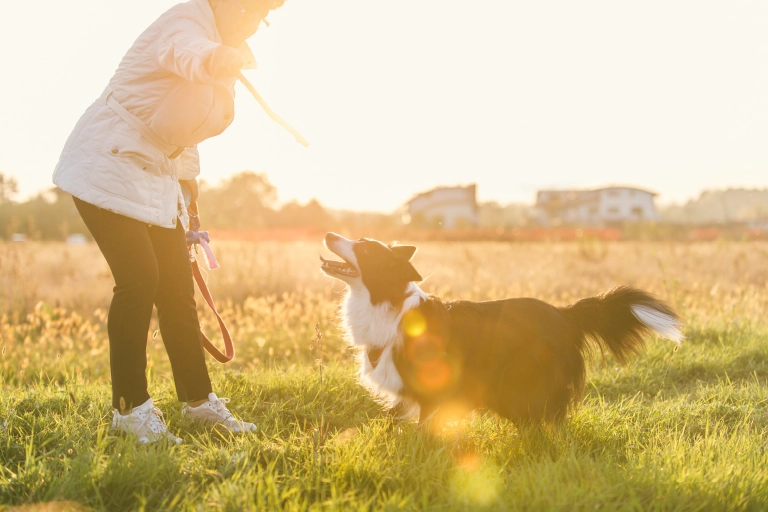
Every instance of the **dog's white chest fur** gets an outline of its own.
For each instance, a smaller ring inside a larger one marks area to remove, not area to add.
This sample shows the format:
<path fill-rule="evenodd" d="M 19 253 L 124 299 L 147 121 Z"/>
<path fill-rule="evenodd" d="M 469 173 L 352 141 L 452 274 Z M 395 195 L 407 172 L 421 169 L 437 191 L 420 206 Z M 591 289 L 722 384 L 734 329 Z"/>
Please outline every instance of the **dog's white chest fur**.
<path fill-rule="evenodd" d="M 400 400 L 399 394 L 403 388 L 403 382 L 393 362 L 393 350 L 402 344 L 402 333 L 399 327 L 400 321 L 404 313 L 418 306 L 422 300 L 426 300 L 427 296 L 413 281 L 406 290 L 409 295 L 401 308 L 396 308 L 388 302 L 372 305 L 367 287 L 361 285 L 351 285 L 342 305 L 342 324 L 347 340 L 351 345 L 362 349 L 358 355 L 361 379 L 365 386 L 388 406 L 395 406 Z M 367 354 L 370 349 L 383 349 L 375 369 Z"/>

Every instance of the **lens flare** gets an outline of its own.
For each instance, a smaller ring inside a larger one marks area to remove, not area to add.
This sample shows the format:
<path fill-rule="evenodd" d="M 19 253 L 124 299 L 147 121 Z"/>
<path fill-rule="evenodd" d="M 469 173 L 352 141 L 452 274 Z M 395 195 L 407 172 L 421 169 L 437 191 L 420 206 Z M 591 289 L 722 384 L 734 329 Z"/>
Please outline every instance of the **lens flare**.
<path fill-rule="evenodd" d="M 453 494 L 461 501 L 474 505 L 486 507 L 498 502 L 504 483 L 498 467 L 488 461 L 483 461 L 481 457 L 473 453 L 468 453 L 459 459 L 451 482 Z"/>
<path fill-rule="evenodd" d="M 462 359 L 448 347 L 443 339 L 428 331 L 421 335 L 407 340 L 404 353 L 405 357 L 409 364 L 409 381 L 417 392 L 432 396 L 437 396 L 449 391 L 454 384 L 460 379 L 462 372 Z"/>
<path fill-rule="evenodd" d="M 465 435 L 467 427 L 467 422 L 465 419 L 471 410 L 471 408 L 467 403 L 460 400 L 449 400 L 440 405 L 429 425 L 430 431 L 435 435 L 445 438 L 459 440 Z"/>
<path fill-rule="evenodd" d="M 481 469 L 482 461 L 480 457 L 477 453 L 472 451 L 458 455 L 456 460 L 457 466 L 462 470 L 467 473 L 473 473 Z"/>
<path fill-rule="evenodd" d="M 425 333 L 427 328 L 427 322 L 423 315 L 418 310 L 410 310 L 403 316 L 402 323 L 404 332 L 411 337 L 418 337 Z"/>
<path fill-rule="evenodd" d="M 417 377 L 419 383 L 424 390 L 433 392 L 441 390 L 447 387 L 452 382 L 452 371 L 450 365 L 443 359 L 434 359 L 421 365 L 418 370 Z"/>
<path fill-rule="evenodd" d="M 427 333 L 421 336 L 413 337 L 407 341 L 405 350 L 406 356 L 411 363 L 419 365 L 429 361 L 445 357 L 445 344 L 443 339 L 431 333 Z"/>

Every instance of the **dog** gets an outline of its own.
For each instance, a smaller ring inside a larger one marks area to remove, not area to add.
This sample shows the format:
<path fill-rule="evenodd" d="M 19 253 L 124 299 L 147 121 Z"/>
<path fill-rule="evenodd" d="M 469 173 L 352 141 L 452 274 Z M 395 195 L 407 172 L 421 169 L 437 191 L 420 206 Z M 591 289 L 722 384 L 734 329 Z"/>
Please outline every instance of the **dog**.
<path fill-rule="evenodd" d="M 457 407 L 464 411 L 486 407 L 517 424 L 562 422 L 571 407 L 583 398 L 585 379 L 585 357 L 596 351 L 609 352 L 623 365 L 644 348 L 644 336 L 653 333 L 680 344 L 683 339 L 680 317 L 668 305 L 646 292 L 624 285 L 598 296 L 586 298 L 566 307 L 557 307 L 533 298 L 515 298 L 483 302 L 462 300 L 448 301 L 426 294 L 416 283 L 424 280 L 410 261 L 418 248 L 407 245 L 386 244 L 372 239 L 349 240 L 335 233 L 327 233 L 324 245 L 343 261 L 328 260 L 321 255 L 321 270 L 329 276 L 342 280 L 348 287 L 341 309 L 342 327 L 348 342 L 358 349 L 361 381 L 392 414 L 401 417 L 418 416 L 420 423 L 428 421 L 442 405 Z"/>

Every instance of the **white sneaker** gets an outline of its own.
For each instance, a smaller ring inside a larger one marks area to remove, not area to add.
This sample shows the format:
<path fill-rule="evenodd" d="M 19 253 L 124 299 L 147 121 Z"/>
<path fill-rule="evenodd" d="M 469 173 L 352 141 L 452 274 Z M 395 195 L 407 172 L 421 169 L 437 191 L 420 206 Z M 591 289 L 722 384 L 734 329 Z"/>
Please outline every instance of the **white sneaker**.
<path fill-rule="evenodd" d="M 218 398 L 215 393 L 210 393 L 208 397 L 208 401 L 197 407 L 192 407 L 187 404 L 182 408 L 182 415 L 188 418 L 198 421 L 211 424 L 220 425 L 233 433 L 246 432 L 254 432 L 258 429 L 255 424 L 242 421 L 235 418 L 225 405 L 230 402 L 228 398 Z"/>
<path fill-rule="evenodd" d="M 144 444 L 152 443 L 166 439 L 171 444 L 181 444 L 182 440 L 167 432 L 167 428 L 162 413 L 158 408 L 154 407 L 152 397 L 143 404 L 133 408 L 129 414 L 123 415 L 117 410 L 115 410 L 111 426 L 112 429 L 119 430 L 130 435 L 137 435 L 139 443 Z"/>

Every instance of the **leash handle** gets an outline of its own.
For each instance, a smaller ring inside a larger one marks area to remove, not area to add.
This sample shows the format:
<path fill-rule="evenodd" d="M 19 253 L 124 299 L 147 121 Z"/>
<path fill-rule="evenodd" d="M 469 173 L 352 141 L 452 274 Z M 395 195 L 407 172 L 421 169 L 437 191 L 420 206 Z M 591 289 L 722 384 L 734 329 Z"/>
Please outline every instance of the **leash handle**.
<path fill-rule="evenodd" d="M 226 363 L 232 360 L 235 354 L 233 341 L 226 325 L 218 312 L 210 292 L 201 272 L 198 260 L 192 254 L 192 249 L 195 244 L 199 244 L 205 252 L 208 266 L 212 270 L 220 267 L 208 243 L 210 239 L 207 231 L 199 231 L 199 218 L 195 215 L 190 221 L 191 230 L 186 232 L 186 239 L 190 254 L 192 274 L 205 301 L 216 316 L 225 346 L 224 354 L 214 345 L 201 329 L 200 332 L 204 348 L 219 362 Z"/>
<path fill-rule="evenodd" d="M 207 231 L 200 231 L 200 218 L 196 212 L 189 212 L 189 229 L 185 234 L 193 277 L 206 302 L 215 315 L 219 324 L 220 331 L 224 340 L 225 353 L 221 352 L 210 340 L 200 328 L 200 332 L 203 346 L 217 361 L 225 364 L 233 359 L 235 353 L 232 338 L 226 325 L 218 312 L 206 282 L 202 275 L 197 258 L 193 256 L 192 249 L 196 244 L 200 245 L 205 253 L 209 269 L 213 270 L 220 267 L 208 243 L 211 240 Z M 181 188 L 187 208 L 191 202 L 191 193 L 188 187 L 182 184 Z"/>
<path fill-rule="evenodd" d="M 206 256 L 207 262 L 210 270 L 214 270 L 220 267 L 219 263 L 216 259 L 214 254 L 207 241 L 205 238 L 200 238 L 200 243 Z"/>

